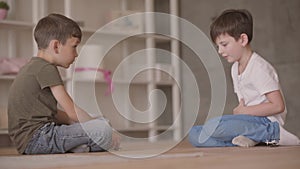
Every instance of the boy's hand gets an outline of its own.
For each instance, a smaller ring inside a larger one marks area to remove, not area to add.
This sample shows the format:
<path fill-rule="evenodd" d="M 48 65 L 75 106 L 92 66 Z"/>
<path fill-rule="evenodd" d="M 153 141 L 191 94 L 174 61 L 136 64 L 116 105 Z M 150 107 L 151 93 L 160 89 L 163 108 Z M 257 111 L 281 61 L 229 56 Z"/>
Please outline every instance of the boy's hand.
<path fill-rule="evenodd" d="M 244 99 L 241 99 L 238 106 L 237 107 L 233 109 L 233 114 L 245 114 L 243 113 L 246 107 L 244 101 Z"/>

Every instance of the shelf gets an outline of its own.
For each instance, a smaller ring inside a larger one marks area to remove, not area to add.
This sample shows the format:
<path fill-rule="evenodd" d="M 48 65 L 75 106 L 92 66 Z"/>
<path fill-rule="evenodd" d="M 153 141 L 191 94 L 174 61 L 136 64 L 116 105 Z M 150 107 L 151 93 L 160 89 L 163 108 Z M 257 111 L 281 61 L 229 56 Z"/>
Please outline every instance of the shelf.
<path fill-rule="evenodd" d="M 134 34 L 134 32 L 127 32 L 123 31 L 125 32 L 119 31 L 120 32 L 115 31 L 103 30 L 100 31 L 100 29 L 86 28 L 81 28 L 82 32 L 88 34 L 95 34 L 93 33 L 98 34 L 104 35 L 117 36 L 125 36 L 129 35 L 127 36 Z"/>
<path fill-rule="evenodd" d="M 172 85 L 173 83 L 173 81 L 169 80 L 171 81 L 157 81 L 141 80 L 135 80 L 131 82 L 130 82 L 131 85 L 135 85 L 133 84 L 140 85 L 146 85 L 151 83 L 152 82 L 156 84 L 157 85 Z M 129 84 L 129 83 L 128 81 L 122 80 L 116 80 L 112 82 L 115 84 Z"/>
<path fill-rule="evenodd" d="M 82 32 L 82 33 L 87 34 L 92 34 L 96 32 L 97 30 L 96 29 L 88 28 L 84 28 L 80 27 Z"/>
<path fill-rule="evenodd" d="M 16 76 L 14 75 L 0 75 L 0 80 L 14 80 Z"/>
<path fill-rule="evenodd" d="M 126 81 L 127 80 L 117 79 L 119 80 L 115 80 L 114 79 L 113 84 L 130 84 L 135 85 L 133 84 L 140 85 L 146 85 L 150 83 L 150 81 L 148 80 L 134 80 L 130 82 Z M 92 82 L 99 83 L 108 84 L 106 83 L 108 82 L 103 79 L 96 79 L 95 81 L 91 79 L 73 79 L 67 78 L 69 79 L 64 79 L 64 81 L 70 81 L 86 83 Z M 158 85 L 172 85 L 174 83 L 173 80 L 169 80 L 167 81 L 151 81 L 154 83 Z"/>
<path fill-rule="evenodd" d="M 103 31 L 96 32 L 98 31 L 97 29 L 89 28 L 80 28 L 82 29 L 82 33 L 87 34 L 97 34 L 109 36 L 126 36 L 133 37 L 141 39 L 152 38 L 159 42 L 167 42 L 173 39 L 173 38 L 166 36 L 158 34 L 145 34 L 142 32 L 124 32 L 106 31 L 101 30 Z"/>
<path fill-rule="evenodd" d="M 11 30 L 9 29 L 24 30 L 30 30 L 30 31 L 34 28 L 34 24 L 29 22 L 18 21 L 8 20 L 4 20 L 0 21 L 0 28 L 6 29 Z"/>
<path fill-rule="evenodd" d="M 0 135 L 8 134 L 8 129 L 6 129 L 2 128 L 1 130 L 0 128 Z"/>
<path fill-rule="evenodd" d="M 167 42 L 173 39 L 171 37 L 163 36 L 165 35 L 155 34 L 144 34 L 142 35 L 138 35 L 139 38 L 152 38 L 158 41 L 159 42 Z"/>

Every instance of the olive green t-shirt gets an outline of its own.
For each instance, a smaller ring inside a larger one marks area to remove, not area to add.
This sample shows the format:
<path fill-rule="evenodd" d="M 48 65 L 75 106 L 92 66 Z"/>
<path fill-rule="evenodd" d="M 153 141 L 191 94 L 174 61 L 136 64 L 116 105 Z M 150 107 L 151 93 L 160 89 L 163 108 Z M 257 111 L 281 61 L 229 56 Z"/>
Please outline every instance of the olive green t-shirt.
<path fill-rule="evenodd" d="M 18 152 L 22 154 L 25 150 L 28 143 L 36 131 L 47 123 L 54 121 L 54 117 L 57 112 L 57 102 L 52 93 L 50 89 L 51 86 L 60 85 L 64 84 L 56 66 L 39 57 L 33 57 L 28 64 L 25 65 L 18 74 L 10 88 L 9 94 L 8 105 L 8 120 L 9 134 L 12 140 L 17 147 Z"/>

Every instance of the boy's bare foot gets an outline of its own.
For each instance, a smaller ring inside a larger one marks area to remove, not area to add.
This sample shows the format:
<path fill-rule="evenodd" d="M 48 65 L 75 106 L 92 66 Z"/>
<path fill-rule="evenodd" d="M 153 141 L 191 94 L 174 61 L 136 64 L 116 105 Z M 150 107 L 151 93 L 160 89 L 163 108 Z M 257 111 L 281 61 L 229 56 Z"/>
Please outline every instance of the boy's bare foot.
<path fill-rule="evenodd" d="M 233 137 L 232 143 L 235 145 L 242 147 L 252 147 L 258 144 L 258 142 L 256 142 L 244 136 L 240 135 L 238 136 L 234 138 Z"/>

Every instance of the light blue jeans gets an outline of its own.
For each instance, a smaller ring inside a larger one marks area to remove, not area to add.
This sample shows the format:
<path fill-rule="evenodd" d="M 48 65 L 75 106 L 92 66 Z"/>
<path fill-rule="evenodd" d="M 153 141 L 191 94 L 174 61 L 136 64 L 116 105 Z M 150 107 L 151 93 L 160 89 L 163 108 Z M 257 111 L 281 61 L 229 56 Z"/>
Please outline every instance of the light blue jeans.
<path fill-rule="evenodd" d="M 81 145 L 87 145 L 91 152 L 95 152 L 108 150 L 111 144 L 112 136 L 112 130 L 111 128 L 105 119 L 95 119 L 82 123 L 77 123 L 70 125 L 57 125 L 53 122 L 54 123 L 48 123 L 38 130 L 33 136 L 31 140 L 28 144 L 25 150 L 24 154 L 44 154 L 65 153 Z"/>
<path fill-rule="evenodd" d="M 189 135 L 189 140 L 192 145 L 196 147 L 215 147 L 236 146 L 231 142 L 233 138 L 237 136 L 242 135 L 251 139 L 257 142 L 267 142 L 275 140 L 278 141 L 279 139 L 279 126 L 278 122 L 272 122 L 266 117 L 262 117 L 247 115 L 226 115 L 214 118 L 209 120 L 202 126 L 195 126 L 190 130 Z"/>

